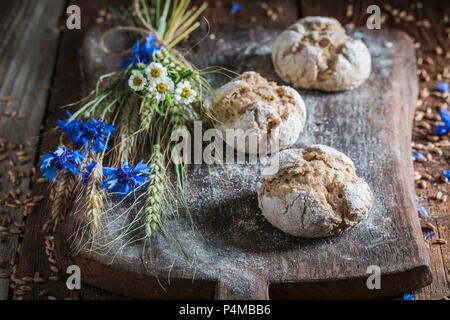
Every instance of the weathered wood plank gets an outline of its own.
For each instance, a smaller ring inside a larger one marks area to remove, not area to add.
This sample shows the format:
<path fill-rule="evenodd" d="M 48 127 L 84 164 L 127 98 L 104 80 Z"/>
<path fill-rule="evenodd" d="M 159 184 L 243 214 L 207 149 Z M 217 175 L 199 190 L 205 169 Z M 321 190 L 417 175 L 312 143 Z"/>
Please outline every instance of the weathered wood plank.
<path fill-rule="evenodd" d="M 80 55 L 81 42 L 85 32 L 95 24 L 98 16 L 98 10 L 106 8 L 106 4 L 113 5 L 119 2 L 76 0 L 69 3 L 79 5 L 82 13 L 82 30 L 70 30 L 64 29 L 61 38 L 51 92 L 44 126 L 41 150 L 45 151 L 53 149 L 58 143 L 59 135 L 55 130 L 56 120 L 65 117 L 65 109 L 60 107 L 78 100 L 83 97 L 82 86 Z M 45 299 L 49 296 L 59 299 L 69 298 L 74 299 L 83 299 L 83 293 L 99 298 L 103 296 L 94 289 L 83 285 L 81 291 L 70 291 L 66 288 L 65 281 L 66 276 L 64 272 L 55 273 L 50 270 L 51 265 L 45 252 L 45 240 L 42 228 L 48 217 L 48 211 L 49 205 L 48 201 L 43 201 L 37 209 L 35 214 L 29 216 L 27 220 L 19 262 L 18 277 L 33 277 L 37 271 L 45 279 L 45 283 L 30 284 L 33 289 L 24 299 Z M 35 184 L 32 189 L 34 194 L 45 194 L 48 200 L 48 184 Z M 104 294 L 103 298 L 118 298 L 117 295 Z M 49 280 L 49 277 L 57 276 L 58 281 Z"/>
<path fill-rule="evenodd" d="M 65 2 L 56 0 L 48 0 L 38 1 L 28 0 L 26 1 L 2 1 L 0 13 L 0 85 L 0 97 L 11 97 L 0 100 L 0 136 L 13 144 L 18 145 L 22 144 L 27 157 L 31 161 L 20 163 L 13 151 L 8 152 L 8 160 L 0 162 L 0 172 L 5 173 L 9 170 L 13 172 L 22 171 L 26 172 L 30 170 L 33 164 L 37 151 L 35 146 L 39 138 L 41 122 L 44 117 L 48 94 L 46 89 L 50 84 L 53 71 L 59 36 L 59 32 L 56 28 Z M 16 251 L 19 235 L 7 235 L 0 243 L 0 257 L 6 261 L 15 260 Z M 13 184 L 6 173 L 0 177 L 2 201 L 12 188 L 20 188 L 25 195 L 30 183 L 28 176 Z M 8 208 L 2 203 L 3 215 L 8 215 L 14 222 L 19 223 L 24 219 L 19 208 Z M 9 292 L 9 279 L 0 279 L 0 299 L 7 299 Z M 11 272 L 11 267 L 0 268 L 0 272 Z M 23 194 L 20 199 L 25 199 Z"/>
<path fill-rule="evenodd" d="M 440 245 L 434 245 L 437 246 L 441 250 L 444 264 L 447 277 L 447 282 L 450 276 L 450 248 L 449 244 L 450 240 L 450 215 L 446 215 L 448 216 L 444 216 L 437 219 L 437 226 L 439 230 L 439 236 L 447 241 L 447 243 Z M 450 294 L 448 289 L 445 293 L 448 297 Z M 438 297 L 441 298 L 443 297 Z"/>
<path fill-rule="evenodd" d="M 428 182 L 428 188 L 418 190 L 418 194 L 421 198 L 422 204 L 429 207 L 432 216 L 438 230 L 436 235 L 428 242 L 431 247 L 430 254 L 432 260 L 434 281 L 428 289 L 419 291 L 418 299 L 442 299 L 450 296 L 450 259 L 449 255 L 450 235 L 448 231 L 450 227 L 450 205 L 446 202 L 442 202 L 434 198 L 438 191 L 449 197 L 449 184 L 442 184 L 440 177 L 443 171 L 449 168 L 449 164 L 447 156 L 450 152 L 450 148 L 446 147 L 442 156 L 434 154 L 434 160 L 416 165 L 416 169 L 420 172 L 427 172 L 436 178 Z M 417 42 L 421 43 L 418 56 L 424 59 L 431 59 L 434 64 L 426 67 L 432 82 L 428 83 L 422 78 L 421 88 L 431 89 L 434 85 L 434 81 L 440 81 L 438 74 L 442 76 L 444 69 L 450 65 L 450 58 L 447 54 L 450 50 L 450 43 L 447 29 L 448 25 L 444 21 L 444 15 L 450 16 L 450 2 L 441 0 L 424 3 L 422 10 L 418 10 L 422 19 L 426 18 L 430 22 L 431 28 L 420 27 L 420 32 L 414 35 Z M 426 112 L 427 108 L 435 109 L 440 101 L 432 97 L 427 98 L 423 97 L 423 105 L 417 110 Z M 428 144 L 427 137 L 427 133 L 414 134 L 414 141 Z M 440 245 L 433 244 L 436 239 L 444 239 L 448 243 Z M 437 47 L 442 48 L 442 55 L 437 52 Z"/>

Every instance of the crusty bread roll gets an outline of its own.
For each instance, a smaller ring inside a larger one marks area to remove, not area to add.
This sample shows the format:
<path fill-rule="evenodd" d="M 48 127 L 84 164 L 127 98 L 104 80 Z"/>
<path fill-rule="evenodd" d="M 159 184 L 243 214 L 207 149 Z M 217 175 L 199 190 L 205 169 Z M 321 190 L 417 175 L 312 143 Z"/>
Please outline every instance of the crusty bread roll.
<path fill-rule="evenodd" d="M 352 161 L 344 154 L 324 145 L 313 145 L 303 149 L 289 149 L 273 155 L 267 167 L 263 170 L 258 192 L 259 206 L 264 216 L 272 225 L 289 234 L 300 237 L 313 238 L 333 235 L 357 224 L 367 217 L 373 205 L 373 196 L 369 186 L 365 181 L 357 176 L 355 167 Z"/>
<path fill-rule="evenodd" d="M 369 77 L 371 70 L 371 56 L 365 44 L 346 35 L 345 30 L 336 19 L 324 17 L 307 17 L 298 21 L 278 36 L 273 47 L 272 58 L 276 73 L 285 81 L 297 88 L 312 89 L 317 89 L 325 91 L 341 91 L 355 88 L 360 85 Z"/>
<path fill-rule="evenodd" d="M 305 125 L 306 111 L 305 105 L 300 95 L 295 89 L 285 86 L 279 86 L 274 82 L 268 81 L 256 72 L 245 72 L 239 77 L 216 90 L 212 105 L 212 112 L 216 120 L 216 128 L 222 131 L 225 142 L 240 152 L 254 154 L 269 154 L 291 146 L 296 142 Z M 245 143 L 235 143 L 234 139 L 227 135 L 227 129 L 235 130 L 239 129 L 242 131 L 230 131 L 238 134 L 240 138 L 244 139 Z"/>

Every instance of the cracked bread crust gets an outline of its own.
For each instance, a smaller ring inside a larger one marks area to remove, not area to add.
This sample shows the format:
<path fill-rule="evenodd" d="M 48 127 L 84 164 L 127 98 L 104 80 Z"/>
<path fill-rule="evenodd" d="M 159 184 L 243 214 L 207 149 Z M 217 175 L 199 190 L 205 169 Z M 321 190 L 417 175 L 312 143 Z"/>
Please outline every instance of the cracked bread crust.
<path fill-rule="evenodd" d="M 324 17 L 307 17 L 298 21 L 278 36 L 273 47 L 272 58 L 275 70 L 283 80 L 298 88 L 311 89 L 317 89 L 330 92 L 354 89 L 360 85 L 369 77 L 371 70 L 371 56 L 365 44 L 346 35 L 345 30 L 336 19 Z"/>
<path fill-rule="evenodd" d="M 293 145 L 304 128 L 306 116 L 306 109 L 303 100 L 296 90 L 287 86 L 279 86 L 274 82 L 268 81 L 256 72 L 245 72 L 237 79 L 228 83 L 217 90 L 213 99 L 212 112 L 216 120 L 216 128 L 222 131 L 226 142 L 240 152 L 255 154 L 269 154 Z M 227 141 L 226 129 L 243 129 L 247 137 L 245 143 L 235 145 L 234 141 Z M 256 145 L 249 149 L 249 144 L 254 141 Z M 247 138 L 251 135 L 251 139 Z"/>
<path fill-rule="evenodd" d="M 303 149 L 290 149 L 282 151 L 278 154 L 273 156 L 267 168 L 275 165 L 274 161 L 278 162 L 279 170 L 275 173 L 263 170 L 258 192 L 259 206 L 264 216 L 272 225 L 289 234 L 296 236 L 310 238 L 324 237 L 340 233 L 344 230 L 353 226 L 366 219 L 373 205 L 373 196 L 369 186 L 365 181 L 357 176 L 353 162 L 345 155 L 329 147 L 322 145 L 314 145 Z"/>

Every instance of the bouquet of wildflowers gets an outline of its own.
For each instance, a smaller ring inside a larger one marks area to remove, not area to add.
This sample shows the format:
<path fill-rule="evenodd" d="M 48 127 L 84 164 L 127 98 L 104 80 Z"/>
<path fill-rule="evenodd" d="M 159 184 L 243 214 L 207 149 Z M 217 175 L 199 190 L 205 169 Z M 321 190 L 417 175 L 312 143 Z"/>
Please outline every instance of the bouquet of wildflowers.
<path fill-rule="evenodd" d="M 148 236 L 162 227 L 162 213 L 165 209 L 168 192 L 168 168 L 172 167 L 176 175 L 177 192 L 183 204 L 187 204 L 184 198 L 185 173 L 182 158 L 172 155 L 175 147 L 170 138 L 175 130 L 186 130 L 186 118 L 206 119 L 208 115 L 202 106 L 202 96 L 211 88 L 202 73 L 189 63 L 174 47 L 201 25 L 197 20 L 206 8 L 206 4 L 190 8 L 190 0 L 166 1 L 156 1 L 153 8 L 146 0 L 135 0 L 132 7 L 137 26 L 131 28 L 145 33 L 145 39 L 136 41 L 129 57 L 124 60 L 121 69 L 100 77 L 94 91 L 84 99 L 80 108 L 66 119 L 58 121 L 58 127 L 63 134 L 62 141 L 67 141 L 71 146 L 61 144 L 55 151 L 44 154 L 40 166 L 43 176 L 52 182 L 52 207 L 49 226 L 55 227 L 57 223 L 64 215 L 64 205 L 73 194 L 81 194 L 84 198 L 86 215 L 93 235 L 98 229 L 106 197 L 123 199 L 140 190 L 145 194 L 144 206 L 139 212 Z M 74 192 L 75 188 L 80 188 L 81 192 Z"/>

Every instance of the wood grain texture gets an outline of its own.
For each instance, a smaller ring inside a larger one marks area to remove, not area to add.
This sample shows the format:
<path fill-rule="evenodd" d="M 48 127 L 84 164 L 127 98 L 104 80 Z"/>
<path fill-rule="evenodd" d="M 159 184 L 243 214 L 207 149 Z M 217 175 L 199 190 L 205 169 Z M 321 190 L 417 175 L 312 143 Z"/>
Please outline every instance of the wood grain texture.
<path fill-rule="evenodd" d="M 30 161 L 20 165 L 11 153 L 8 157 L 16 163 L 13 165 L 7 161 L 0 162 L 0 172 L 5 173 L 9 170 L 26 172 L 30 170 L 36 156 L 41 124 L 45 113 L 48 94 L 47 89 L 51 82 L 59 35 L 57 25 L 62 12 L 63 2 L 56 0 L 28 1 L 2 1 L 0 13 L 0 96 L 10 98 L 0 101 L 0 137 L 16 145 L 23 144 L 28 157 Z M 0 244 L 0 257 L 6 261 L 15 260 L 18 241 L 18 235 L 9 235 Z M 17 184 L 13 183 L 8 179 L 8 174 L 3 174 L 0 178 L 1 190 L 0 199 L 4 199 L 12 188 L 20 188 L 24 190 L 28 190 L 30 182 L 29 178 L 20 179 Z M 3 214 L 7 215 L 15 222 L 20 223 L 23 219 L 21 212 L 17 209 L 8 208 L 2 203 Z M 0 299 L 7 299 L 9 294 L 9 279 L 0 279 Z M 0 272 L 11 272 L 9 265 L 6 269 L 0 268 Z M 16 117 L 7 116 L 7 112 L 16 112 Z"/>
<path fill-rule="evenodd" d="M 89 283 L 135 297 L 154 298 L 207 298 L 213 295 L 218 299 L 317 298 L 364 298 L 387 297 L 427 285 L 432 280 L 415 207 L 410 150 L 410 134 L 417 90 L 415 59 L 412 40 L 401 32 L 370 32 L 359 30 L 353 34 L 367 43 L 373 58 L 373 71 L 369 80 L 355 91 L 333 94 L 301 91 L 308 109 L 306 132 L 295 145 L 299 147 L 315 143 L 328 144 L 348 154 L 355 162 L 358 173 L 368 181 L 376 196 L 375 207 L 368 220 L 351 230 L 335 237 L 312 240 L 293 238 L 275 229 L 263 219 L 257 206 L 256 189 L 260 165 L 190 166 L 188 196 L 199 233 L 196 237 L 185 224 L 168 226 L 169 230 L 178 228 L 179 239 L 190 260 L 184 259 L 174 247 L 158 235 L 148 243 L 140 242 L 124 247 L 121 241 L 111 248 L 115 258 L 84 248 L 70 259 L 84 270 L 84 280 Z M 270 45 L 280 30 L 237 31 L 232 28 L 221 32 L 219 39 L 205 41 L 192 58 L 199 66 L 222 65 L 240 72 L 250 69 L 258 71 L 269 79 L 278 80 L 270 63 Z M 95 79 L 100 71 L 107 72 L 119 57 L 108 55 L 108 66 L 103 63 L 95 40 L 100 35 L 97 30 L 86 41 L 88 78 Z M 59 253 L 72 252 L 82 239 L 73 237 L 83 215 L 78 212 L 69 216 L 58 237 Z M 380 266 L 382 273 L 382 290 L 368 290 L 365 284 L 367 268 L 371 265 Z M 123 208 L 118 208 L 109 218 L 108 223 L 117 222 Z M 395 43 L 395 48 L 390 50 L 383 47 L 386 42 Z M 197 285 L 204 290 L 189 290 Z"/>
<path fill-rule="evenodd" d="M 304 16 L 311 15 L 320 15 L 333 16 L 343 24 L 354 24 L 357 28 L 365 25 L 368 16 L 366 10 L 369 5 L 379 5 L 383 16 L 387 18 L 382 25 L 382 30 L 391 29 L 401 30 L 409 34 L 420 47 L 417 51 L 418 57 L 422 59 L 430 59 L 433 63 L 420 66 L 428 71 L 432 81 L 437 81 L 437 75 L 442 74 L 444 69 L 450 64 L 450 57 L 445 55 L 450 49 L 446 28 L 449 24 L 444 22 L 444 16 L 450 14 L 450 2 L 445 0 L 434 0 L 428 1 L 420 8 L 416 5 L 421 1 L 395 0 L 381 0 L 372 1 L 368 0 L 354 1 L 339 0 L 331 2 L 326 0 L 308 1 L 300 0 L 299 4 Z M 450 190 L 448 186 L 439 182 L 442 171 L 448 168 L 448 163 L 445 154 L 426 163 L 415 162 L 415 170 L 420 173 L 424 172 L 436 177 L 425 189 L 417 188 L 418 198 L 418 205 L 428 207 L 433 217 L 434 223 L 440 225 L 439 232 L 435 238 L 445 238 L 450 244 L 450 239 L 445 231 L 449 226 L 450 206 L 446 203 L 440 203 L 432 199 L 439 190 L 448 195 Z M 441 299 L 450 295 L 450 277 L 448 272 L 450 261 L 445 253 L 448 249 L 449 244 L 436 247 L 430 244 L 433 242 L 429 240 L 430 250 L 430 256 L 434 281 L 430 286 L 418 292 L 418 299 L 428 300 Z M 432 133 L 428 130 L 418 130 L 418 125 L 413 132 L 413 142 L 428 144 L 427 135 Z M 422 112 L 435 107 L 439 100 L 431 98 L 425 99 L 422 105 L 416 110 Z M 397 13 L 404 12 L 414 17 L 413 21 L 405 21 L 397 18 L 387 9 L 397 10 Z M 435 84 L 427 82 L 421 77 L 420 89 L 431 89 Z M 416 24 L 425 19 L 431 22 L 431 27 L 420 26 Z M 347 7 L 350 3 L 354 6 L 351 15 L 347 15 Z M 435 50 L 439 45 L 445 54 L 437 54 Z M 414 131 L 422 131 L 418 134 Z"/>
<path fill-rule="evenodd" d="M 243 0 L 238 2 L 241 6 L 241 10 L 235 13 L 230 13 L 233 4 L 238 1 L 228 0 L 222 1 L 207 1 L 209 5 L 204 17 L 211 22 L 211 33 L 220 33 L 220 29 L 222 25 L 232 25 L 238 28 L 242 28 L 259 29 L 270 26 L 275 27 L 286 27 L 297 20 L 299 16 L 299 6 L 297 0 L 271 0 L 265 1 Z M 192 3 L 201 3 L 205 0 L 196 0 Z M 277 16 L 271 16 L 270 13 L 275 13 Z"/>
<path fill-rule="evenodd" d="M 55 129 L 57 119 L 65 118 L 67 109 L 62 107 L 83 98 L 82 87 L 80 56 L 83 36 L 87 30 L 96 24 L 97 12 L 108 4 L 115 5 L 118 1 L 98 1 L 76 0 L 69 2 L 80 7 L 82 14 L 82 25 L 80 30 L 69 30 L 64 28 L 62 34 L 59 46 L 59 50 L 56 60 L 56 68 L 53 78 L 51 92 L 48 103 L 41 144 L 41 150 L 45 151 L 54 149 L 59 144 L 59 134 Z M 120 296 L 104 292 L 100 296 L 98 290 L 87 285 L 83 285 L 83 290 L 68 291 L 65 283 L 67 275 L 63 272 L 53 272 L 49 269 L 51 265 L 45 252 L 45 233 L 41 230 L 47 220 L 50 205 L 49 201 L 43 201 L 36 210 L 35 214 L 28 217 L 22 243 L 23 242 L 18 265 L 18 278 L 33 277 L 37 271 L 45 279 L 45 283 L 31 283 L 33 290 L 23 298 L 28 299 L 45 299 L 49 296 L 59 299 L 83 299 L 85 295 L 92 299 L 98 298 L 107 299 L 120 299 Z M 48 200 L 49 184 L 33 184 L 32 189 L 33 194 L 45 194 Z M 59 6 L 58 16 L 62 14 L 66 7 Z"/>

